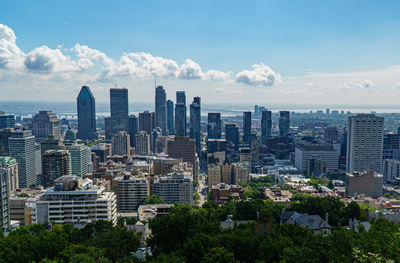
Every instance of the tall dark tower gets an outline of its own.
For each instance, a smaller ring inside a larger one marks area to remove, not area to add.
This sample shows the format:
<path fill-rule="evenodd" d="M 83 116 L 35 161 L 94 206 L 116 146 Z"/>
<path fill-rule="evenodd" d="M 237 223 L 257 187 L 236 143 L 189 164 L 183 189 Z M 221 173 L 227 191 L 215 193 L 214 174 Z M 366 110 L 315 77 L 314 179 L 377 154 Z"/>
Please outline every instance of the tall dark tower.
<path fill-rule="evenodd" d="M 243 143 L 248 145 L 250 144 L 251 136 L 251 121 L 252 123 L 251 116 L 251 112 L 249 111 L 245 111 L 247 112 L 243 112 Z"/>
<path fill-rule="evenodd" d="M 167 124 L 168 132 L 170 135 L 175 133 L 174 124 L 174 105 L 173 101 L 169 100 L 166 102 L 167 108 Z"/>
<path fill-rule="evenodd" d="M 128 105 L 128 90 L 125 88 L 111 88 L 110 91 L 110 107 L 111 117 L 110 122 L 111 128 L 110 126 L 111 135 L 110 133 L 111 138 L 106 139 L 110 139 L 119 131 L 128 131 L 129 106 Z"/>
<path fill-rule="evenodd" d="M 84 140 L 93 140 L 97 138 L 96 130 L 95 103 L 95 99 L 88 86 L 82 86 L 79 94 L 77 98 L 77 102 L 78 124 L 78 129 L 77 138 Z"/>
<path fill-rule="evenodd" d="M 280 111 L 279 126 L 279 130 L 280 136 L 286 136 L 290 131 L 290 112 L 288 111 Z"/>
<path fill-rule="evenodd" d="M 186 99 L 185 92 L 183 91 L 177 91 L 176 94 L 175 116 L 175 135 L 178 136 L 186 136 L 186 130 L 187 116 L 186 103 Z"/>
<path fill-rule="evenodd" d="M 272 124 L 272 115 L 271 111 L 262 111 L 261 126 L 261 142 L 266 145 L 269 138 L 271 138 Z"/>
<path fill-rule="evenodd" d="M 201 101 L 200 97 L 194 97 L 192 104 L 190 106 L 190 138 L 196 140 L 196 151 L 199 155 L 201 151 L 201 142 L 200 144 L 201 136 Z"/>
<path fill-rule="evenodd" d="M 158 127 L 162 129 L 162 133 L 163 135 L 167 135 L 167 118 L 166 97 L 166 93 L 163 87 L 159 85 L 156 89 L 155 94 L 155 126 Z"/>
<path fill-rule="evenodd" d="M 208 123 L 207 128 L 208 138 L 211 139 L 220 139 L 221 137 L 221 126 L 222 128 L 221 119 L 221 114 L 219 113 L 208 113 Z"/>

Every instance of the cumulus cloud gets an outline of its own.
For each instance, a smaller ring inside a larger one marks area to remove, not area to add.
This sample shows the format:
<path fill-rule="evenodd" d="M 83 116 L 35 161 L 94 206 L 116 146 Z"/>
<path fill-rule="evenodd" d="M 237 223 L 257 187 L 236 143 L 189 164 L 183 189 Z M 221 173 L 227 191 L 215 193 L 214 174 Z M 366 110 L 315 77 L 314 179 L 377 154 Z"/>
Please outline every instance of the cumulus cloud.
<path fill-rule="evenodd" d="M 29 70 L 35 72 L 48 74 L 54 71 L 59 72 L 67 72 L 80 70 L 75 61 L 73 61 L 68 57 L 63 54 L 60 49 L 51 49 L 46 46 L 41 46 L 28 53 L 25 58 L 24 63 L 25 67 Z"/>
<path fill-rule="evenodd" d="M 24 54 L 19 48 L 16 43 L 16 37 L 12 29 L 5 25 L 0 24 L 0 68 L 14 68 L 20 66 L 22 62 Z"/>
<path fill-rule="evenodd" d="M 179 70 L 178 77 L 178 78 L 187 79 L 200 79 L 203 75 L 202 70 L 199 64 L 189 59 L 186 59 L 184 64 L 182 64 Z"/>
<path fill-rule="evenodd" d="M 91 48 L 85 45 L 81 45 L 77 43 L 72 50 L 73 51 L 75 52 L 77 57 L 78 57 L 77 64 L 81 70 L 87 70 L 93 68 L 95 64 L 95 62 L 100 62 L 104 64 L 106 66 L 113 66 L 115 63 L 112 59 L 108 57 L 102 52 L 98 50 L 94 49 Z"/>
<path fill-rule="evenodd" d="M 231 72 L 226 72 L 215 70 L 209 70 L 203 75 L 203 79 L 209 81 L 229 81 L 232 77 L 233 73 Z"/>
<path fill-rule="evenodd" d="M 252 66 L 253 70 L 244 70 L 236 74 L 235 79 L 236 83 L 242 83 L 252 85 L 267 86 L 271 86 L 281 79 L 281 76 L 270 68 L 269 66 L 265 65 L 262 63 L 258 64 L 256 64 Z"/>
<path fill-rule="evenodd" d="M 339 91 L 357 89 L 367 89 L 373 87 L 375 84 L 372 82 L 368 80 L 365 80 L 357 82 L 349 81 L 345 82 L 337 88 L 335 89 Z"/>

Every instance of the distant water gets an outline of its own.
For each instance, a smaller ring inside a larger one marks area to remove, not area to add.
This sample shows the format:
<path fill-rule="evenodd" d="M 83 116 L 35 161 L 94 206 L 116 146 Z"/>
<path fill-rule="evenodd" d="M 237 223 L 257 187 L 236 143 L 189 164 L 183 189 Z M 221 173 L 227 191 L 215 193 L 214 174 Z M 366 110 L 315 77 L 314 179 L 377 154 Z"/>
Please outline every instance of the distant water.
<path fill-rule="evenodd" d="M 304 105 L 282 104 L 270 104 L 268 105 L 261 105 L 273 111 L 286 110 L 298 112 L 305 112 L 321 110 L 325 111 L 325 109 L 350 111 L 354 113 L 368 113 L 372 111 L 379 113 L 400 113 L 400 105 Z M 10 102 L 0 102 L 0 111 L 7 113 L 24 116 L 28 116 L 32 115 L 40 110 L 51 110 L 60 115 L 76 115 L 76 104 L 69 102 Z M 254 104 L 234 104 L 212 104 L 202 103 L 202 110 L 203 114 L 214 111 L 216 112 L 220 111 L 226 114 L 249 110 L 254 110 Z M 135 113 L 142 112 L 146 110 L 153 111 L 154 109 L 154 103 L 139 102 L 130 103 L 130 112 Z M 96 102 L 96 109 L 97 115 L 102 116 L 109 115 L 109 104 L 104 102 Z"/>

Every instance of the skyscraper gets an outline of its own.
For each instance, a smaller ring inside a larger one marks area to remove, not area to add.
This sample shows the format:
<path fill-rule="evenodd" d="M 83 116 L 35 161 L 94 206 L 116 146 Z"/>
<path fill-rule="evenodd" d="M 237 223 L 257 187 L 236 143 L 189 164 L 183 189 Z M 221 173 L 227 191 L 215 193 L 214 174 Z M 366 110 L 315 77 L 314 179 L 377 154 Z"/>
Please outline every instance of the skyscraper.
<path fill-rule="evenodd" d="M 211 139 L 220 139 L 221 137 L 221 126 L 222 128 L 221 119 L 221 114 L 219 113 L 208 113 L 208 123 L 207 128 L 208 138 Z"/>
<path fill-rule="evenodd" d="M 106 139 L 111 139 L 114 134 L 119 131 L 128 131 L 128 117 L 129 113 L 128 94 L 128 90 L 125 88 L 110 88 L 110 109 L 111 115 L 109 125 L 111 125 L 110 130 L 110 137 Z"/>
<path fill-rule="evenodd" d="M 84 140 L 93 140 L 97 138 L 96 129 L 96 122 L 95 99 L 88 86 L 82 86 L 81 90 L 77 98 L 78 125 L 78 129 L 77 138 Z"/>
<path fill-rule="evenodd" d="M 48 150 L 44 155 L 42 162 L 43 173 L 42 176 L 42 183 L 44 187 L 49 187 L 54 185 L 54 180 L 64 175 L 71 175 L 71 161 L 69 152 L 65 150 Z"/>
<path fill-rule="evenodd" d="M 37 143 L 38 142 L 39 143 L 44 140 L 47 140 L 49 136 L 54 136 L 54 138 L 59 140 L 61 136 L 60 122 L 56 115 L 51 111 L 43 110 L 44 111 L 39 111 L 39 113 L 35 115 L 32 121 L 32 132 L 35 137 Z"/>
<path fill-rule="evenodd" d="M 128 132 L 130 136 L 130 147 L 135 147 L 136 145 L 136 135 L 138 132 L 138 118 L 134 115 L 130 115 L 129 117 Z"/>
<path fill-rule="evenodd" d="M 15 126 L 15 119 L 14 115 L 7 115 L 3 113 L 5 112 L 0 112 L 0 129 L 7 128 L 14 128 Z"/>
<path fill-rule="evenodd" d="M 150 135 L 146 133 L 148 132 L 142 131 L 136 135 L 136 155 L 146 156 L 150 154 Z"/>
<path fill-rule="evenodd" d="M 272 115 L 271 111 L 262 111 L 261 126 L 261 142 L 266 145 L 267 144 L 267 140 L 271 137 L 272 127 Z"/>
<path fill-rule="evenodd" d="M 83 145 L 77 144 L 75 145 L 67 146 L 67 149 L 70 154 L 71 166 L 71 174 L 79 176 L 83 176 L 91 170 L 92 163 L 91 158 L 91 151 L 90 147 Z"/>
<path fill-rule="evenodd" d="M 166 102 L 167 108 L 167 124 L 168 132 L 169 134 L 173 134 L 175 133 L 174 128 L 174 105 L 173 101 L 169 100 Z"/>
<path fill-rule="evenodd" d="M 15 158 L 18 164 L 19 180 L 19 187 L 24 188 L 28 187 L 32 184 L 37 184 L 36 169 L 36 159 L 35 138 L 30 130 L 23 131 L 15 131 L 9 139 L 9 155 Z"/>
<path fill-rule="evenodd" d="M 279 132 L 280 136 L 284 137 L 285 136 L 290 132 L 290 112 L 288 111 L 280 111 L 279 126 Z"/>
<path fill-rule="evenodd" d="M 148 111 L 143 111 L 145 112 L 139 113 L 139 132 L 141 131 L 145 131 L 149 134 L 151 134 L 151 133 L 154 128 L 153 123 L 154 113 L 152 113 Z"/>
<path fill-rule="evenodd" d="M 163 135 L 167 135 L 167 114 L 166 97 L 166 93 L 163 87 L 159 85 L 156 89 L 155 94 L 155 126 L 160 128 L 162 129 L 162 133 Z"/>
<path fill-rule="evenodd" d="M 0 169 L 0 220 L 0 224 L 1 230 L 4 234 L 9 228 L 11 219 L 10 218 L 10 201 L 9 180 L 9 175 L 6 171 L 1 169 L 1 166 Z"/>
<path fill-rule="evenodd" d="M 382 117 L 375 116 L 375 114 L 359 114 L 356 116 L 350 116 L 348 119 L 347 151 L 347 158 L 346 171 L 350 173 L 355 172 L 362 172 L 367 169 L 372 169 L 378 173 L 382 172 L 383 135 L 384 127 L 384 118 Z"/>
<path fill-rule="evenodd" d="M 186 136 L 186 132 L 187 116 L 186 103 L 186 99 L 185 92 L 183 91 L 177 91 L 176 94 L 175 116 L 175 135 L 178 136 Z"/>
<path fill-rule="evenodd" d="M 251 113 L 250 111 L 247 111 L 243 112 L 243 143 L 247 145 L 251 144 L 250 143 L 251 135 L 251 129 L 252 131 L 251 124 Z"/>
<path fill-rule="evenodd" d="M 121 155 L 119 156 L 129 155 L 130 153 L 130 140 L 129 135 L 127 132 L 119 131 L 114 136 L 112 140 L 112 154 L 115 155 Z"/>
<path fill-rule="evenodd" d="M 196 152 L 199 154 L 201 150 L 201 101 L 200 97 L 194 97 L 192 104 L 190 106 L 190 138 L 196 140 Z"/>
<path fill-rule="evenodd" d="M 231 143 L 235 146 L 234 149 L 237 150 L 239 149 L 239 140 L 240 142 L 239 134 L 239 130 L 236 124 L 226 124 L 225 127 L 225 135 L 227 147 Z"/>
<path fill-rule="evenodd" d="M 15 130 L 11 128 L 6 128 L 4 129 L 0 129 L 0 156 L 9 156 L 9 143 L 8 139 L 12 136 L 12 132 Z"/>

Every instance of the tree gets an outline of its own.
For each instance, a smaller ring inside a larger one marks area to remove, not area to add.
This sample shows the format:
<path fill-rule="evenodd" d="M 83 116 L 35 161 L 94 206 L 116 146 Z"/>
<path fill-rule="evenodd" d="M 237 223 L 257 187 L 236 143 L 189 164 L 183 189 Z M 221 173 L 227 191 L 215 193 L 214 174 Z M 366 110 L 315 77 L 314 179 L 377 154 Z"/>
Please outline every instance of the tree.
<path fill-rule="evenodd" d="M 160 197 L 154 194 L 153 195 L 146 197 L 145 202 L 144 200 L 144 204 L 163 204 L 164 202 L 164 200 Z"/>

